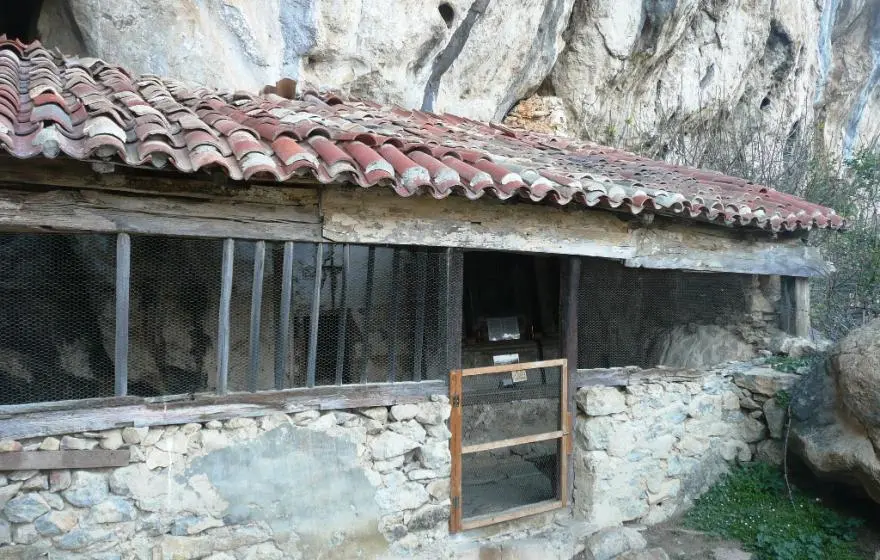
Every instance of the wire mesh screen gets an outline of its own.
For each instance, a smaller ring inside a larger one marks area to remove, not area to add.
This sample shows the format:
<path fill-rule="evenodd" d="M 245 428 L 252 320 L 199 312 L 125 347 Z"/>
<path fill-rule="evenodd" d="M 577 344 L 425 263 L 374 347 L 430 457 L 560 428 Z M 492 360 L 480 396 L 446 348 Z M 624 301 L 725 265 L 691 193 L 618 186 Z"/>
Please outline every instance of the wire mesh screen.
<path fill-rule="evenodd" d="M 444 343 L 448 310 L 446 299 L 446 261 L 444 252 L 430 249 L 353 246 L 328 244 L 323 247 L 320 317 L 318 331 L 315 376 L 317 385 L 367 382 L 408 381 L 440 378 L 448 371 L 447 356 L 448 349 Z"/>
<path fill-rule="evenodd" d="M 560 429 L 560 403 L 561 391 L 560 382 L 561 372 L 559 367 L 524 370 L 520 372 L 467 376 L 462 379 L 462 441 L 465 446 L 556 431 Z"/>
<path fill-rule="evenodd" d="M 222 255 L 222 241 L 144 236 L 133 236 L 131 240 L 131 254 L 129 358 L 129 394 L 143 396 L 173 395 L 204 391 L 216 386 L 216 348 Z"/>
<path fill-rule="evenodd" d="M 554 499 L 559 469 L 557 462 L 557 441 L 553 440 L 467 454 L 462 457 L 462 513 L 465 518 L 477 517 Z"/>
<path fill-rule="evenodd" d="M 0 258 L 4 263 L 0 277 L 0 404 L 11 404 L 108 396 L 113 394 L 115 270 L 115 236 L 94 235 L 1 234 L 0 239 Z"/>
<path fill-rule="evenodd" d="M 671 270 L 656 270 L 628 268 L 617 262 L 603 259 L 583 259 L 578 308 L 579 368 L 601 368 L 631 365 L 645 367 L 656 366 L 662 353 L 662 340 L 673 328 L 697 324 L 716 324 L 720 321 L 731 323 L 745 312 L 751 278 L 747 275 L 694 273 Z"/>

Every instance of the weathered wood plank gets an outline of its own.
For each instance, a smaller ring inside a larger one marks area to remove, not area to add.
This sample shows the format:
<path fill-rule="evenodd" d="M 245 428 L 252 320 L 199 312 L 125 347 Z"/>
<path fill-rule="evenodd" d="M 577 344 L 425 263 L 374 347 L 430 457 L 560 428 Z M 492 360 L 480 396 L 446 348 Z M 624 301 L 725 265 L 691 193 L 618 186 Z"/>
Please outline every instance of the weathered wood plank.
<path fill-rule="evenodd" d="M 321 194 L 325 238 L 337 242 L 436 246 L 573 255 L 617 259 L 632 267 L 754 274 L 772 274 L 805 277 L 825 274 L 832 269 L 816 248 L 807 246 L 798 238 L 773 240 L 766 231 L 742 230 L 707 224 L 682 224 L 659 216 L 650 225 L 638 224 L 627 215 L 578 207 L 561 208 L 544 205 L 502 203 L 496 200 L 469 200 L 454 196 L 440 201 L 425 197 L 401 198 L 389 190 L 328 187 Z"/>
<path fill-rule="evenodd" d="M 96 449 L 92 450 L 30 451 L 0 453 L 0 471 L 39 470 L 121 467 L 129 464 L 130 453 L 129 449 L 111 450 Z"/>
<path fill-rule="evenodd" d="M 340 386 L 343 382 L 345 361 L 345 356 L 348 322 L 348 307 L 350 303 L 348 295 L 349 285 L 349 279 L 351 272 L 350 246 L 344 244 L 343 249 L 343 266 L 340 302 L 341 317 L 340 318 L 337 347 L 336 366 L 336 384 Z"/>
<path fill-rule="evenodd" d="M 88 408 L 77 408 L 78 401 L 68 401 L 65 409 L 57 408 L 58 403 L 47 403 L 41 411 L 38 405 L 28 405 L 28 413 L 9 414 L 10 409 L 22 410 L 18 405 L 0 407 L 0 439 L 17 439 L 137 426 L 173 425 L 241 417 L 258 417 L 276 412 L 293 413 L 311 409 L 334 410 L 423 402 L 432 395 L 446 394 L 446 383 L 440 380 L 417 383 L 403 382 L 392 384 L 378 384 L 331 386 L 251 393 L 180 395 L 175 401 L 169 398 L 147 399 L 132 397 L 103 399 L 108 407 L 96 407 L 98 399 L 92 399 Z"/>
<path fill-rule="evenodd" d="M 316 247 L 314 274 L 315 274 L 310 314 L 307 365 L 307 387 L 314 387 L 316 382 L 316 368 L 319 328 L 321 305 L 321 293 L 323 274 L 323 243 L 318 243 Z"/>
<path fill-rule="evenodd" d="M 551 440 L 564 438 L 565 432 L 561 430 L 556 431 L 536 434 L 481 443 L 463 446 L 461 452 L 463 454 L 471 454 L 486 451 Z"/>
<path fill-rule="evenodd" d="M 450 489 L 451 508 L 449 520 L 449 533 L 456 533 L 461 530 L 462 516 L 462 435 L 462 369 L 451 370 L 449 377 L 449 397 L 451 405 L 449 428 L 451 434 L 449 443 L 451 456 Z"/>
<path fill-rule="evenodd" d="M 115 304 L 114 373 L 115 385 L 114 395 L 123 396 L 127 395 L 128 377 L 129 331 L 130 270 L 131 256 L 131 241 L 129 235 L 121 232 L 117 237 L 116 265 Z"/>
<path fill-rule="evenodd" d="M 404 198 L 384 189 L 350 189 L 329 187 L 321 191 L 325 238 L 338 242 L 432 246 L 587 255 L 625 260 L 635 254 L 626 223 L 610 212 L 589 211 L 579 208 L 555 208 L 541 205 L 500 203 L 496 200 L 472 200 L 454 196 L 441 200 L 425 197 Z"/>
<path fill-rule="evenodd" d="M 279 320 L 275 348 L 275 368 L 274 377 L 275 383 L 274 387 L 279 390 L 283 389 L 287 368 L 289 345 L 290 311 L 293 286 L 293 277 L 294 243 L 289 241 L 284 243 L 283 258 L 281 300 L 279 304 Z"/>
<path fill-rule="evenodd" d="M 87 231 L 107 233 L 123 232 L 156 235 L 168 235 L 212 238 L 225 237 L 261 240 L 291 240 L 318 241 L 322 238 L 317 207 L 300 207 L 242 202 L 234 200 L 222 201 L 131 195 L 84 190 L 76 191 L 55 190 L 47 192 L 31 192 L 16 190 L 1 190 L 0 195 L 0 230 L 68 231 L 72 232 Z"/>
<path fill-rule="evenodd" d="M 720 228 L 711 228 L 707 226 L 672 224 L 660 225 L 655 228 L 641 228 L 632 233 L 637 248 L 635 254 L 625 260 L 625 266 L 659 269 L 678 269 L 699 271 L 770 275 L 785 275 L 801 277 L 821 276 L 833 270 L 832 266 L 823 259 L 818 248 L 805 245 L 801 239 L 772 241 L 742 237 Z"/>
<path fill-rule="evenodd" d="M 0 156 L 0 184 L 12 185 L 13 190 L 25 185 L 62 187 L 70 189 L 80 189 L 165 196 L 202 200 L 215 199 L 229 201 L 234 200 L 272 205 L 280 205 L 316 209 L 318 204 L 318 185 L 313 181 L 290 181 L 280 185 L 276 183 L 262 184 L 258 181 L 232 181 L 223 176 L 220 181 L 206 174 L 181 174 L 172 170 L 164 171 L 151 169 L 141 170 L 118 165 L 113 173 L 95 173 L 90 163 L 61 159 L 51 160 L 42 158 L 37 166 L 33 161 L 23 161 L 12 157 Z"/>
<path fill-rule="evenodd" d="M 502 512 L 482 515 L 461 520 L 459 524 L 461 530 L 467 531 L 473 529 L 501 523 L 525 517 L 544 513 L 565 507 L 563 500 L 549 500 L 533 504 L 509 509 Z"/>
<path fill-rule="evenodd" d="M 576 388 L 591 386 L 623 386 L 636 385 L 641 383 L 661 380 L 679 382 L 698 380 L 706 374 L 698 370 L 662 367 L 647 369 L 621 367 L 606 369 L 579 369 L 572 375 L 573 379 L 572 386 Z"/>
<path fill-rule="evenodd" d="M 216 386 L 219 394 L 226 394 L 228 386 L 228 370 L 230 335 L 230 312 L 233 276 L 234 248 L 234 239 L 225 239 L 222 262 L 221 293 L 220 297 L 217 342 L 217 377 Z"/>
<path fill-rule="evenodd" d="M 253 277 L 252 282 L 251 313 L 250 318 L 249 345 L 249 355 L 248 390 L 252 392 L 257 391 L 260 366 L 261 343 L 260 339 L 262 310 L 262 300 L 265 262 L 266 244 L 263 240 L 255 242 Z"/>
<path fill-rule="evenodd" d="M 794 289 L 794 325 L 795 335 L 804 338 L 810 339 L 811 324 L 810 291 L 809 278 L 795 278 Z"/>

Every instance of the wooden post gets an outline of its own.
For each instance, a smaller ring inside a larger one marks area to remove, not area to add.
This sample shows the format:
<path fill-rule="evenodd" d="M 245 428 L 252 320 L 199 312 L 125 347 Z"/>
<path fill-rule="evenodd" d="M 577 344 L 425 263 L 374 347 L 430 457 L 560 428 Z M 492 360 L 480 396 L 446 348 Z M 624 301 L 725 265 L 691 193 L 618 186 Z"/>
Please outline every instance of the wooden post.
<path fill-rule="evenodd" d="M 560 292 L 562 348 L 563 356 L 567 361 L 567 372 L 576 371 L 579 357 L 578 324 L 578 309 L 582 261 L 580 257 L 563 257 L 561 264 L 561 288 Z M 577 388 L 573 383 L 575 375 L 567 375 L 567 385 L 565 389 L 567 396 L 565 407 L 560 407 L 560 414 L 569 434 L 573 433 L 576 407 L 575 396 Z M 565 491 L 565 495 L 559 497 L 567 504 L 571 502 L 573 496 L 574 478 L 573 468 L 562 474 L 566 484 L 560 484 L 560 491 Z M 568 444 L 570 437 L 565 439 L 560 444 L 560 457 L 565 457 L 566 468 L 571 462 L 569 456 L 572 450 Z"/>
<path fill-rule="evenodd" d="M 286 363 L 289 345 L 290 310 L 293 278 L 292 274 L 294 251 L 294 242 L 286 241 L 284 245 L 281 298 L 279 312 L 279 323 L 275 348 L 275 389 L 284 389 L 284 382 L 286 371 Z"/>
<path fill-rule="evenodd" d="M 461 350 L 462 340 L 463 287 L 463 254 L 461 250 L 448 248 L 445 255 L 446 293 L 446 343 L 447 365 L 449 369 L 462 369 L 462 354 Z"/>
<path fill-rule="evenodd" d="M 449 524 L 449 533 L 456 533 L 461 530 L 462 516 L 462 505 L 461 501 L 462 491 L 462 411 L 461 407 L 462 387 L 462 370 L 451 370 L 449 377 L 449 395 L 451 406 L 449 425 L 451 434 L 450 441 L 451 464 L 450 483 L 450 494 L 451 506 Z"/>
<path fill-rule="evenodd" d="M 217 392 L 222 395 L 228 392 L 228 367 L 230 332 L 230 312 L 233 276 L 234 244 L 234 239 L 224 239 L 222 266 L 221 295 L 219 305 L 219 314 L 217 344 L 218 357 L 217 362 Z"/>
<path fill-rule="evenodd" d="M 811 330 L 810 307 L 810 291 L 809 278 L 803 277 L 797 277 L 795 280 L 795 300 L 794 304 L 795 310 L 795 335 L 803 338 L 810 339 Z"/>
<path fill-rule="evenodd" d="M 127 396 L 128 374 L 129 323 L 131 242 L 128 233 L 120 233 L 117 237 L 116 257 L 115 320 L 115 388 L 114 392 L 115 396 Z"/>
<path fill-rule="evenodd" d="M 398 358 L 397 353 L 397 342 L 398 344 L 400 302 L 398 297 L 397 290 L 400 285 L 399 271 L 400 267 L 401 253 L 404 249 L 398 248 L 393 248 L 392 265 L 392 288 L 389 300 L 391 307 L 391 318 L 389 326 L 391 330 L 389 357 L 390 365 L 388 375 L 388 382 L 395 382 L 397 375 Z"/>
<path fill-rule="evenodd" d="M 348 302 L 348 294 L 350 267 L 350 248 L 348 244 L 343 245 L 343 269 L 340 302 L 341 316 L 339 320 L 339 326 L 337 350 L 336 363 L 336 384 L 342 386 L 345 361 L 345 350 L 347 330 Z"/>
<path fill-rule="evenodd" d="M 255 392 L 258 388 L 258 380 L 260 365 L 260 356 L 261 346 L 260 342 L 263 286 L 266 244 L 263 240 L 255 242 L 254 263 L 252 286 L 250 329 L 250 354 L 248 378 L 248 391 Z"/>
<path fill-rule="evenodd" d="M 417 262 L 415 279 L 416 283 L 415 336 L 413 354 L 413 381 L 421 381 L 423 374 L 422 370 L 423 364 L 423 358 L 425 327 L 426 295 L 428 256 L 423 249 L 418 251 L 416 256 Z"/>
<path fill-rule="evenodd" d="M 360 372 L 360 379 L 361 383 L 367 383 L 368 378 L 367 369 L 369 365 L 370 355 L 370 331 L 372 316 L 373 291 L 375 264 L 376 247 L 370 246 L 368 250 L 367 269 L 367 274 L 365 290 L 365 298 L 364 317 L 362 333 L 363 333 L 363 363 Z"/>
<path fill-rule="evenodd" d="M 318 243 L 316 247 L 315 270 L 315 276 L 313 292 L 313 297 L 311 309 L 309 338 L 307 362 L 307 387 L 314 387 L 316 382 L 316 370 L 317 348 L 319 329 L 321 288 L 322 284 L 323 268 L 323 243 Z"/>

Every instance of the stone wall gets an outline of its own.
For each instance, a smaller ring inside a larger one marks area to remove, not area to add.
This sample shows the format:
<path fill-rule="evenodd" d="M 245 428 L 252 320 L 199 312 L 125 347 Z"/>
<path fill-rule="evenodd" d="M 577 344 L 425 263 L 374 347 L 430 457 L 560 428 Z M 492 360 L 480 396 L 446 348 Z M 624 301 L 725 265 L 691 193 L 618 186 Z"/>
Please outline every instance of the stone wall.
<path fill-rule="evenodd" d="M 574 441 L 574 512 L 587 522 L 590 531 L 630 521 L 651 524 L 662 522 L 685 509 L 735 463 L 755 459 L 779 461 L 783 410 L 772 397 L 780 390 L 789 387 L 799 376 L 779 372 L 755 363 L 730 363 L 715 369 L 704 371 L 629 368 L 635 381 L 626 387 L 585 387 L 576 391 L 577 413 Z"/>
<path fill-rule="evenodd" d="M 130 449 L 130 465 L 111 469 L 9 472 L 0 474 L 0 558 L 108 558 L 167 559 L 210 558 L 215 560 L 338 557 L 410 557 L 448 535 L 450 456 L 446 423 L 450 410 L 446 396 L 435 396 L 425 403 L 342 411 L 306 411 L 291 415 L 279 413 L 257 419 L 243 418 L 173 426 L 134 428 L 0 443 L 0 451 L 78 449 Z"/>

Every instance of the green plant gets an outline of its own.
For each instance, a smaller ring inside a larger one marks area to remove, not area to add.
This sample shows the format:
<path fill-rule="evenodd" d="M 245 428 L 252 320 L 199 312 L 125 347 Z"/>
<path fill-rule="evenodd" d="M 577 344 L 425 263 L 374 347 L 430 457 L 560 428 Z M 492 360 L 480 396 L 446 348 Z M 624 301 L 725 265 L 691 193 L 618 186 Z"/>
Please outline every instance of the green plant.
<path fill-rule="evenodd" d="M 777 468 L 760 463 L 754 465 L 738 467 L 700 498 L 684 520 L 690 527 L 740 541 L 761 560 L 855 560 L 859 558 L 855 548 L 856 531 L 861 524 L 860 520 L 844 517 L 825 507 L 816 499 L 797 489 L 793 488 L 793 503 L 789 502 L 782 473 Z"/>
<path fill-rule="evenodd" d="M 788 392 L 784 390 L 780 390 L 775 394 L 774 398 L 777 404 L 778 405 L 783 408 L 787 408 L 791 402 L 791 396 Z"/>
<path fill-rule="evenodd" d="M 765 360 L 765 363 L 775 370 L 788 373 L 796 373 L 802 368 L 811 366 L 811 360 L 809 357 L 799 358 L 793 358 L 789 356 L 771 356 Z"/>

